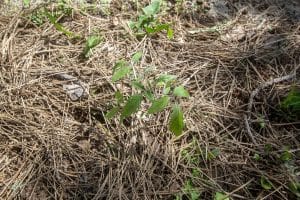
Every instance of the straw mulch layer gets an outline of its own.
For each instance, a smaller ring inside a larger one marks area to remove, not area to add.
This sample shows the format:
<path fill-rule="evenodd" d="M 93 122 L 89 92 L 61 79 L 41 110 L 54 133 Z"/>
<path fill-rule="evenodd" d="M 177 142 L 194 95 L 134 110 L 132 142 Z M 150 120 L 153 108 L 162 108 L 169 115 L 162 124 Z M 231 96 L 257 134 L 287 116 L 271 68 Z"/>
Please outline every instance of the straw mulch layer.
<path fill-rule="evenodd" d="M 297 199 L 289 188 L 289 183 L 299 181 L 299 165 L 300 131 L 299 121 L 288 120 L 277 111 L 278 106 L 292 86 L 299 87 L 300 45 L 300 25 L 297 16 L 278 4 L 259 1 L 250 1 L 246 3 L 227 1 L 228 16 L 216 15 L 204 11 L 212 6 L 209 1 L 198 10 L 188 9 L 189 3 L 179 14 L 175 10 L 173 1 L 169 2 L 170 9 L 162 18 L 165 22 L 173 22 L 174 40 L 168 40 L 164 33 L 138 40 L 128 29 L 126 21 L 137 16 L 135 4 L 112 1 L 109 15 L 98 11 L 80 12 L 79 7 L 74 6 L 72 15 L 62 18 L 59 23 L 85 38 L 97 30 L 103 37 L 103 42 L 95 48 L 88 59 L 83 59 L 81 55 L 85 44 L 85 39 L 71 40 L 56 29 L 47 21 L 40 26 L 35 25 L 29 19 L 31 11 L 27 9 L 10 16 L 2 13 L 0 19 L 0 199 L 173 199 L 179 194 L 190 193 L 185 187 L 188 181 L 197 192 L 201 193 L 200 199 L 212 199 L 217 191 L 226 194 L 232 199 Z M 177 138 L 169 132 L 167 122 L 170 113 L 169 109 L 146 120 L 134 116 L 120 126 L 118 119 L 107 121 L 104 116 L 113 100 L 116 87 L 121 87 L 129 96 L 132 91 L 126 82 L 116 86 L 111 81 L 112 69 L 116 61 L 129 58 L 138 50 L 143 51 L 143 58 L 137 71 L 149 66 L 155 67 L 154 76 L 165 73 L 177 75 L 179 83 L 183 83 L 190 92 L 191 98 L 180 101 L 184 111 L 186 128 L 183 135 Z M 89 95 L 73 102 L 61 87 L 68 82 L 57 78 L 58 73 L 68 73 L 88 85 Z M 293 158 L 287 163 L 281 161 L 280 157 L 287 146 Z M 270 181 L 272 188 L 268 191 L 261 186 L 261 176 Z M 47 5 L 50 10 L 56 7 L 52 5 Z M 188 198 L 187 194 L 182 199 Z"/>

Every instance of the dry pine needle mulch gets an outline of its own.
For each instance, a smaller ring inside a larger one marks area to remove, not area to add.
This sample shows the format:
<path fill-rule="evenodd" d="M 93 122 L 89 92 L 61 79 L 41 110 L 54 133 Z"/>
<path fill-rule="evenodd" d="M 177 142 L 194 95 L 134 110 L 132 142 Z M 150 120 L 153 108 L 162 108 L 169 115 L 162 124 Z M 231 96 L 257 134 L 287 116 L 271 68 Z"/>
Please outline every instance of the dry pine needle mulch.
<path fill-rule="evenodd" d="M 299 122 L 290 122 L 276 114 L 276 108 L 292 86 L 299 87 L 300 29 L 299 22 L 290 19 L 282 9 L 268 3 L 238 4 L 228 1 L 232 9 L 229 19 L 218 19 L 202 14 L 184 12 L 178 15 L 174 12 L 164 17 L 168 21 L 172 21 L 175 35 L 174 40 L 168 40 L 162 32 L 156 36 L 137 40 L 127 27 L 126 21 L 136 15 L 136 11 L 127 10 L 117 1 L 113 1 L 114 6 L 110 15 L 80 13 L 77 8 L 73 10 L 73 15 L 59 21 L 68 29 L 85 37 L 100 30 L 104 42 L 95 48 L 88 59 L 81 59 L 85 39 L 71 40 L 53 27 L 48 21 L 38 27 L 28 19 L 26 10 L 11 16 L 0 15 L 0 199 L 174 199 L 177 194 L 183 194 L 186 183 L 191 181 L 195 189 L 201 193 L 201 199 L 212 199 L 216 191 L 229 195 L 231 199 L 291 199 L 296 197 L 288 188 L 289 182 L 299 180 Z M 155 67 L 155 75 L 165 73 L 177 75 L 190 92 L 191 97 L 181 102 L 185 112 L 185 133 L 177 139 L 168 130 L 167 122 L 169 109 L 144 121 L 133 116 L 127 123 L 120 125 L 117 120 L 107 121 L 104 117 L 114 96 L 116 87 L 121 87 L 129 94 L 133 91 L 125 84 L 117 86 L 111 82 L 112 68 L 116 61 L 130 57 L 138 50 L 144 52 L 140 69 L 150 66 Z M 54 78 L 57 73 L 67 73 L 88 84 L 89 95 L 77 101 L 72 101 L 61 87 L 67 81 Z M 293 157 L 292 163 L 284 164 L 278 158 L 288 145 Z M 260 182 L 262 175 L 272 183 L 272 190 L 263 189 Z M 256 154 L 260 155 L 260 161 L 254 159 Z M 212 152 L 218 152 L 217 156 L 210 156 Z M 189 160 L 184 152 L 193 157 Z M 285 80 L 279 79 L 288 76 Z"/>

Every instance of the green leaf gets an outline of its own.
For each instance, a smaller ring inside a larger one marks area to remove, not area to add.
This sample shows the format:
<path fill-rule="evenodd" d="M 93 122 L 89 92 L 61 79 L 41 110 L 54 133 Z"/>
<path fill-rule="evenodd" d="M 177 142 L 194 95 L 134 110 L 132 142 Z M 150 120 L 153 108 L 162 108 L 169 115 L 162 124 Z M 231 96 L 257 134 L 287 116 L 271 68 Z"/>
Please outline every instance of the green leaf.
<path fill-rule="evenodd" d="M 168 96 L 164 96 L 158 99 L 153 101 L 151 106 L 148 110 L 149 115 L 150 114 L 153 114 L 159 112 L 163 110 L 167 107 L 168 104 L 170 99 Z"/>
<path fill-rule="evenodd" d="M 131 62 L 137 63 L 141 60 L 143 53 L 140 51 L 137 52 L 133 55 L 131 60 L 133 61 Z"/>
<path fill-rule="evenodd" d="M 120 104 L 124 102 L 124 98 L 121 92 L 120 91 L 116 91 L 115 94 L 115 99 L 116 99 L 118 104 Z"/>
<path fill-rule="evenodd" d="M 169 127 L 171 132 L 173 132 L 176 136 L 180 136 L 182 133 L 184 126 L 183 117 L 183 113 L 181 109 L 178 105 L 174 105 L 176 106 L 173 106 L 172 113 L 171 112 Z"/>
<path fill-rule="evenodd" d="M 97 46 L 97 45 L 101 43 L 102 39 L 101 37 L 97 35 L 93 35 L 93 36 L 88 37 L 86 41 L 86 44 L 84 49 L 83 54 L 87 57 L 91 49 Z"/>
<path fill-rule="evenodd" d="M 56 29 L 64 34 L 69 37 L 79 37 L 79 36 L 70 31 L 69 31 L 65 28 L 59 23 L 57 22 L 57 18 L 51 14 L 47 11 L 44 12 L 44 13 L 52 24 L 53 24 Z"/>
<path fill-rule="evenodd" d="M 138 19 L 138 20 L 135 25 L 137 29 L 141 29 L 145 27 L 146 25 L 146 27 L 149 26 L 150 23 L 154 20 L 153 17 L 148 16 L 144 15 L 140 15 Z"/>
<path fill-rule="evenodd" d="M 287 162 L 293 159 L 293 157 L 292 153 L 287 150 L 283 152 L 280 156 L 280 160 L 284 162 Z"/>
<path fill-rule="evenodd" d="M 164 87 L 163 92 L 164 95 L 170 94 L 169 93 L 171 89 L 171 87 Z"/>
<path fill-rule="evenodd" d="M 126 104 L 122 110 L 121 113 L 121 121 L 122 121 L 127 117 L 128 117 L 134 113 L 136 113 L 140 107 L 142 100 L 142 95 L 134 95 L 130 97 L 129 98 Z"/>
<path fill-rule="evenodd" d="M 160 9 L 160 2 L 159 0 L 155 0 L 153 1 L 152 1 L 150 5 L 149 5 L 144 8 L 143 9 L 144 14 L 148 16 L 154 15 L 158 13 Z"/>
<path fill-rule="evenodd" d="M 193 185 L 191 180 L 188 180 L 185 184 L 184 189 L 183 187 L 183 191 L 188 197 L 189 195 L 189 199 L 192 200 L 199 200 L 199 198 L 201 194 Z"/>
<path fill-rule="evenodd" d="M 128 26 L 131 30 L 132 30 L 136 28 L 136 22 L 130 21 L 129 20 L 127 24 Z"/>
<path fill-rule="evenodd" d="M 272 188 L 272 184 L 266 177 L 262 176 L 260 180 L 261 186 L 266 190 L 270 190 Z"/>
<path fill-rule="evenodd" d="M 131 70 L 131 67 L 129 66 L 125 66 L 123 65 L 121 66 L 115 70 L 113 75 L 112 77 L 112 81 L 115 82 L 121 79 L 127 75 Z"/>
<path fill-rule="evenodd" d="M 174 37 L 174 33 L 173 29 L 169 27 L 167 31 L 167 36 L 169 40 L 173 39 Z"/>
<path fill-rule="evenodd" d="M 150 101 L 152 101 L 150 102 L 154 101 L 154 95 L 151 91 L 147 90 L 148 91 L 144 92 L 145 97 Z"/>
<path fill-rule="evenodd" d="M 214 198 L 214 200 L 230 200 L 228 196 L 227 198 L 227 195 L 223 193 L 219 192 L 216 192 Z"/>
<path fill-rule="evenodd" d="M 163 30 L 164 30 L 168 31 L 169 27 L 169 24 L 159 24 L 153 27 L 145 27 L 145 29 L 148 34 L 152 34 L 157 33 Z"/>
<path fill-rule="evenodd" d="M 253 157 L 255 159 L 253 160 L 259 161 L 261 159 L 259 154 L 257 153 L 255 153 Z"/>
<path fill-rule="evenodd" d="M 146 89 L 145 88 L 141 82 L 139 81 L 132 81 L 131 83 L 133 87 L 142 91 Z"/>
<path fill-rule="evenodd" d="M 208 152 L 208 160 L 212 160 L 216 158 L 220 155 L 220 150 L 217 148 L 213 149 L 212 151 Z"/>
<path fill-rule="evenodd" d="M 23 0 L 23 3 L 25 7 L 29 7 L 31 0 Z"/>
<path fill-rule="evenodd" d="M 180 97 L 189 97 L 189 94 L 187 90 L 185 90 L 183 86 L 179 86 L 175 88 L 173 92 L 174 95 Z"/>
<path fill-rule="evenodd" d="M 161 75 L 155 80 L 156 84 L 160 86 L 161 85 L 163 85 L 173 81 L 176 80 L 177 77 L 174 75 L 163 74 Z"/>
<path fill-rule="evenodd" d="M 290 182 L 288 186 L 290 190 L 290 191 L 294 193 L 297 197 L 300 197 L 300 183 L 298 182 L 291 182 L 291 184 Z"/>
<path fill-rule="evenodd" d="M 109 120 L 111 119 L 118 113 L 119 109 L 118 107 L 114 107 L 106 113 L 105 117 Z"/>

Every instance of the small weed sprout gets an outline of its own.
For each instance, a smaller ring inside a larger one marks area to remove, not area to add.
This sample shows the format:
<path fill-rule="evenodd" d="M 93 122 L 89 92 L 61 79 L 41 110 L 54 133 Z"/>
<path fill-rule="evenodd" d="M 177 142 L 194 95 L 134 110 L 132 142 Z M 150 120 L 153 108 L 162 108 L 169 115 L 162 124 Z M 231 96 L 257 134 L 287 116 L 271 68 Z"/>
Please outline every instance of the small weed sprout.
<path fill-rule="evenodd" d="M 161 0 L 153 0 L 150 4 L 142 9 L 143 13 L 139 15 L 138 20 L 136 21 L 129 21 L 128 24 L 129 28 L 135 33 L 138 38 L 142 37 L 146 35 L 153 35 L 157 33 L 162 31 L 166 31 L 167 33 L 167 37 L 170 39 L 174 38 L 173 37 L 173 29 L 172 29 L 170 24 L 166 23 L 161 23 L 158 18 L 157 16 L 160 11 L 161 7 Z"/>
<path fill-rule="evenodd" d="M 131 87 L 134 92 L 135 93 L 127 98 L 125 98 L 119 90 L 115 94 L 115 99 L 116 101 L 114 107 L 106 114 L 106 118 L 110 119 L 114 117 L 119 113 L 121 122 L 133 114 L 139 112 L 142 102 L 150 105 L 144 114 L 152 115 L 161 112 L 169 107 L 170 104 L 173 103 L 169 123 L 169 130 L 177 136 L 181 135 L 184 128 L 184 119 L 183 112 L 176 98 L 185 98 L 189 97 L 188 91 L 181 85 L 175 87 L 176 80 L 176 76 L 173 75 L 163 74 L 157 77 L 152 77 L 145 71 L 140 73 L 134 70 L 134 65 L 138 63 L 142 57 L 142 52 L 138 52 L 132 56 L 131 63 L 124 60 L 118 61 L 113 68 L 112 82 L 117 82 L 126 77 L 129 77 Z M 159 94 L 154 93 L 159 90 Z"/>

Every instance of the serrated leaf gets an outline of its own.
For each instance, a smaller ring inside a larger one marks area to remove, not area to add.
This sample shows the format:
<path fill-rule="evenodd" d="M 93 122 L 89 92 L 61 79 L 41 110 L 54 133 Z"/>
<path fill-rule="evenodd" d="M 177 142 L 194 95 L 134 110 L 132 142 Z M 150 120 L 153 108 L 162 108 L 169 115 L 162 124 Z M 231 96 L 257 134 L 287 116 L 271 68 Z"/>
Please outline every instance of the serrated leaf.
<path fill-rule="evenodd" d="M 137 63 L 141 60 L 143 53 L 140 51 L 137 52 L 133 55 L 131 60 L 135 63 Z"/>
<path fill-rule="evenodd" d="M 118 113 L 119 109 L 118 107 L 114 107 L 106 113 L 105 117 L 109 120 L 111 119 Z"/>
<path fill-rule="evenodd" d="M 154 15 L 158 13 L 160 9 L 160 2 L 159 0 L 156 0 L 152 1 L 149 5 L 144 8 L 143 9 L 144 14 L 148 16 Z"/>
<path fill-rule="evenodd" d="M 115 82 L 121 79 L 127 75 L 131 70 L 131 67 L 127 66 L 123 66 L 121 67 L 116 70 L 115 71 L 112 77 L 112 81 Z"/>
<path fill-rule="evenodd" d="M 183 117 L 183 113 L 181 109 L 178 105 L 174 105 L 172 111 L 170 118 L 169 127 L 171 132 L 173 132 L 176 136 L 180 136 L 182 133 L 184 126 Z"/>
<path fill-rule="evenodd" d="M 185 90 L 183 86 L 179 86 L 175 88 L 173 92 L 174 95 L 180 97 L 189 97 L 189 94 L 187 90 Z"/>
<path fill-rule="evenodd" d="M 226 196 L 225 194 L 220 192 L 216 192 L 214 198 L 214 200 L 230 200 L 228 196 L 227 198 L 227 194 Z"/>
<path fill-rule="evenodd" d="M 120 91 L 116 91 L 115 94 L 115 99 L 116 99 L 118 104 L 120 104 L 124 102 L 124 98 L 121 92 Z"/>
<path fill-rule="evenodd" d="M 142 100 L 142 95 L 134 95 L 130 97 L 129 98 L 126 104 L 122 110 L 121 113 L 121 121 L 122 121 L 127 117 L 128 117 L 134 113 L 136 113 L 140 107 Z"/>
<path fill-rule="evenodd" d="M 148 110 L 149 115 L 150 114 L 153 114 L 159 112 L 163 110 L 167 107 L 168 104 L 170 99 L 168 96 L 164 96 L 158 99 L 153 101 L 151 106 Z"/>
<path fill-rule="evenodd" d="M 266 177 L 262 176 L 260 180 L 261 186 L 266 190 L 270 190 L 272 188 L 272 184 L 271 183 Z"/>

